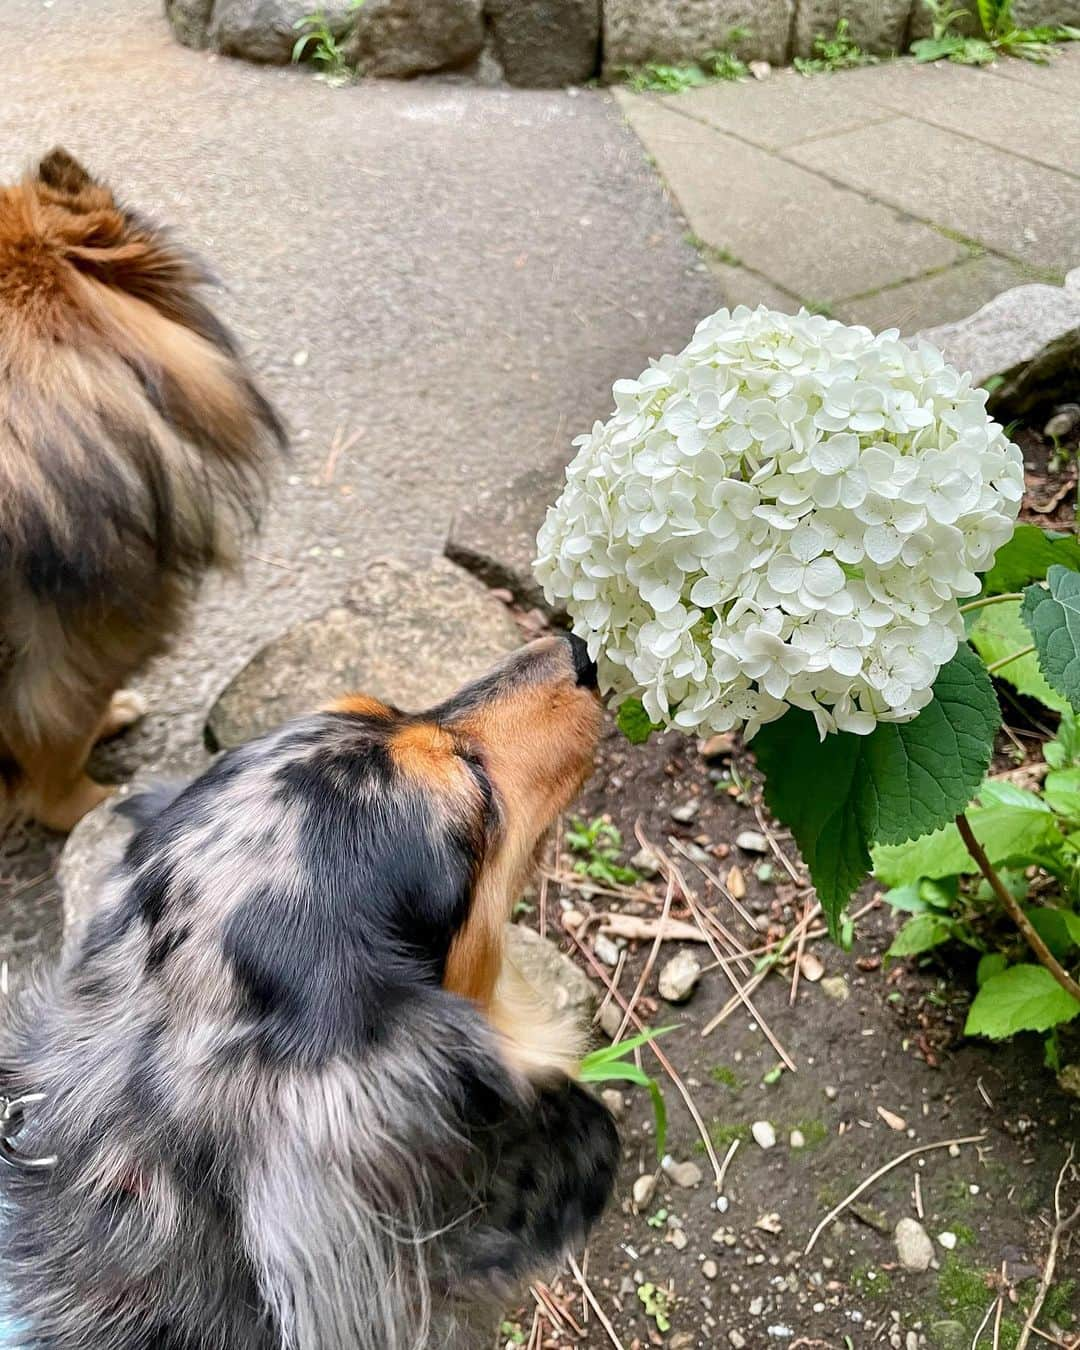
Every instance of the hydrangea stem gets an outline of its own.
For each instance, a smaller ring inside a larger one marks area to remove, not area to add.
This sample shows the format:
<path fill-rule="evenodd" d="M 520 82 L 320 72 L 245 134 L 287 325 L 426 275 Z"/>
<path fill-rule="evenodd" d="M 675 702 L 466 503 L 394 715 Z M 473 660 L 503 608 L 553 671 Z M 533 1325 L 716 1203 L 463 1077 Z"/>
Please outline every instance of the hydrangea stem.
<path fill-rule="evenodd" d="M 1013 662 L 1032 653 L 1036 650 L 1035 644 L 1030 644 L 990 664 L 986 667 L 987 673 L 993 675 Z"/>
<path fill-rule="evenodd" d="M 1018 592 L 994 595 L 975 599 L 959 606 L 959 613 L 963 614 L 996 604 L 1022 600 L 1024 593 Z"/>
<path fill-rule="evenodd" d="M 1056 960 L 1014 896 L 1010 893 L 975 836 L 965 813 L 960 813 L 955 820 L 965 846 L 998 900 L 1020 930 L 1024 938 L 1041 964 L 1049 971 L 1058 984 L 1080 1004 L 1080 986 Z"/>

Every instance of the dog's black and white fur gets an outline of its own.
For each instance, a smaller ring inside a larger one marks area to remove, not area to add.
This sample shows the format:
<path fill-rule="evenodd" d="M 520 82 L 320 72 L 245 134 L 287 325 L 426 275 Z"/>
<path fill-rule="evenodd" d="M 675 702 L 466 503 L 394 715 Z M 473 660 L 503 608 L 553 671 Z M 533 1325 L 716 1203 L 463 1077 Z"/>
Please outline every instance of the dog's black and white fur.
<path fill-rule="evenodd" d="M 508 985 L 500 938 L 511 896 L 541 833 L 577 790 L 596 739 L 596 714 L 581 655 L 557 638 L 527 647 L 488 677 L 421 718 L 357 697 L 227 754 L 186 790 L 140 801 L 141 822 L 79 947 L 23 1000 L 2 1049 L 3 1094 L 45 1093 L 16 1142 L 25 1155 L 56 1155 L 49 1170 L 1 1169 L 0 1277 L 28 1350 L 396 1350 L 488 1344 L 492 1323 L 474 1310 L 581 1239 L 608 1199 L 618 1145 L 609 1113 L 538 1050 L 540 1013 L 518 1046 L 506 1023 L 530 1018 L 498 1011 Z"/>

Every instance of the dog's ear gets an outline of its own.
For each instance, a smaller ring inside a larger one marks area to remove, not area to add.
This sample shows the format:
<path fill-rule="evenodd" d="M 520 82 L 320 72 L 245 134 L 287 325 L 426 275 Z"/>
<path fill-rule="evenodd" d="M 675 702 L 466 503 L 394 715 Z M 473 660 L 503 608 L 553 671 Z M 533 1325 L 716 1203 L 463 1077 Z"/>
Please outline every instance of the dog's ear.
<path fill-rule="evenodd" d="M 66 195 L 75 196 L 86 189 L 99 186 L 90 174 L 71 154 L 61 147 L 55 147 L 41 159 L 36 172 L 37 179 L 47 187 Z"/>

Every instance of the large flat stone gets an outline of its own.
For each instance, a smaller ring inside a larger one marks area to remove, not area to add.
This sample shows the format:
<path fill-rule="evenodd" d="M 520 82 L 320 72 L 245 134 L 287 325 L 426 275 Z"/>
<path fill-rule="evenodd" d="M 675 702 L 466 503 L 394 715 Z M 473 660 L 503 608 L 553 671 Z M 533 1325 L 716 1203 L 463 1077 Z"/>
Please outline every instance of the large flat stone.
<path fill-rule="evenodd" d="M 697 235 L 801 299 L 819 302 L 832 301 L 917 276 L 932 268 L 945 266 L 964 256 L 962 246 L 921 223 L 898 216 L 894 210 L 836 186 L 816 174 L 687 117 L 650 98 L 622 92 L 620 102 Z M 807 149 L 834 142 L 812 142 Z"/>
<path fill-rule="evenodd" d="M 347 50 L 347 59 L 364 74 L 372 76 L 403 77 L 466 66 L 480 55 L 486 39 L 482 0 L 368 0 L 360 8 Z"/>
<path fill-rule="evenodd" d="M 997 73 L 1007 66 L 1029 65 L 1023 61 L 1003 60 L 988 69 L 968 68 L 947 62 L 921 64 L 909 59 L 879 67 L 843 73 L 828 84 L 835 86 L 838 96 L 862 103 L 866 121 L 873 120 L 874 109 L 899 114 L 951 130 L 997 149 L 1006 147 L 1010 154 L 1032 159 L 1053 169 L 1080 171 L 1080 77 L 1072 98 L 1063 99 L 1060 92 L 1041 83 L 997 78 Z M 1040 75 L 1050 68 L 1036 67 Z"/>
<path fill-rule="evenodd" d="M 1065 271 L 1080 262 L 1080 180 L 959 134 L 907 118 L 900 118 L 792 147 L 783 152 L 790 161 L 814 170 L 920 218 L 934 222 L 1034 266 Z"/>
<path fill-rule="evenodd" d="M 1045 65 L 1016 60 L 998 61 L 988 72 L 996 78 L 1006 78 L 1048 92 L 1055 93 L 1066 99 L 1080 100 L 1080 43 L 1057 46 L 1052 60 Z M 1070 22 L 1080 27 L 1080 0 L 1062 0 L 1074 6 L 1077 16 Z"/>
<path fill-rule="evenodd" d="M 1006 259 L 988 254 L 961 262 L 948 269 L 863 297 L 843 302 L 834 308 L 835 316 L 847 322 L 864 324 L 876 331 L 897 326 L 905 336 L 928 326 L 944 324 L 967 316 L 1003 291 L 1029 280 L 1021 266 Z"/>
<path fill-rule="evenodd" d="M 864 51 L 879 55 L 891 54 L 902 50 L 913 4 L 921 4 L 921 0 L 799 0 L 794 29 L 794 56 L 809 56 L 813 54 L 815 37 L 832 37 L 840 19 L 847 19 L 851 38 Z"/>
<path fill-rule="evenodd" d="M 717 82 L 663 100 L 673 111 L 680 112 L 767 149 L 777 149 L 809 139 L 852 129 L 894 115 L 869 103 L 865 92 L 850 86 L 845 75 L 824 79 L 808 79 L 793 70 L 776 72 L 767 82 L 753 84 Z"/>
<path fill-rule="evenodd" d="M 485 12 L 496 54 L 506 78 L 511 84 L 529 87 L 555 87 L 583 82 L 595 74 L 599 57 L 601 20 L 599 0 L 487 0 Z"/>
<path fill-rule="evenodd" d="M 620 70 L 653 61 L 674 63 L 701 60 L 711 51 L 729 47 L 733 28 L 749 29 L 750 36 L 735 45 L 741 55 L 780 64 L 786 61 L 795 0 L 603 0 L 603 43 L 605 75 L 616 76 Z"/>
<path fill-rule="evenodd" d="M 925 331 L 922 335 L 942 348 L 949 360 L 963 370 L 971 370 L 978 384 L 985 384 L 992 376 L 1005 376 L 1004 382 L 992 395 L 991 406 L 1005 417 L 1021 416 L 1074 398 L 1080 385 L 1080 268 L 1069 275 L 1064 288 L 1032 284 L 1009 290 L 963 320 Z"/>
<path fill-rule="evenodd" d="M 491 597 L 483 586 L 443 558 L 410 560 L 396 558 L 374 561 L 344 601 L 293 628 L 264 647 L 222 691 L 207 719 L 207 740 L 212 749 L 228 749 L 350 692 L 363 692 L 412 712 L 432 706 L 484 671 L 520 643 L 520 636 L 504 605 Z"/>
<path fill-rule="evenodd" d="M 721 304 L 728 307 L 744 304 L 753 307 L 763 304 L 780 312 L 796 313 L 802 304 L 798 297 L 738 264 L 734 264 L 706 255 L 706 264 L 719 283 Z"/>

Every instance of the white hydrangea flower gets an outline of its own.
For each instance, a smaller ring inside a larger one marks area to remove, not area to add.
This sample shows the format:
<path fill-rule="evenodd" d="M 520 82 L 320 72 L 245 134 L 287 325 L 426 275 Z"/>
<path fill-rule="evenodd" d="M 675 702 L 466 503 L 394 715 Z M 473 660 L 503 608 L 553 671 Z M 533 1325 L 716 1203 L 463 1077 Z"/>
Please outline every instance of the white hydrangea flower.
<path fill-rule="evenodd" d="M 932 684 L 965 635 L 957 601 L 975 593 L 998 548 L 1011 537 L 1024 487 L 1022 456 L 985 411 L 986 395 L 928 344 L 907 345 L 893 329 L 879 335 L 803 311 L 793 316 L 739 306 L 707 317 L 679 356 L 664 355 L 638 378 L 614 384 L 615 414 L 578 440 L 563 492 L 540 530 L 535 568 L 550 602 L 565 607 L 599 665 L 602 687 L 618 701 L 637 695 L 654 721 L 688 729 L 755 731 L 793 706 L 812 712 L 822 735 L 839 730 L 868 734 L 879 722 L 908 720 L 930 701 Z"/>

